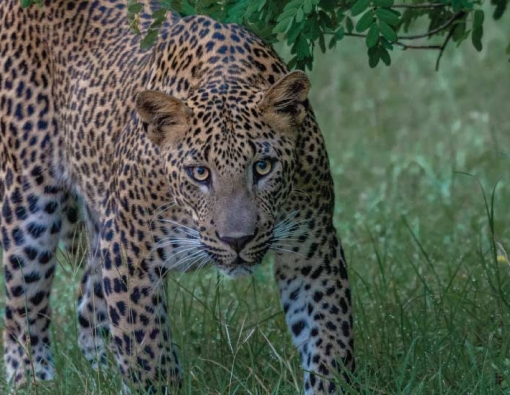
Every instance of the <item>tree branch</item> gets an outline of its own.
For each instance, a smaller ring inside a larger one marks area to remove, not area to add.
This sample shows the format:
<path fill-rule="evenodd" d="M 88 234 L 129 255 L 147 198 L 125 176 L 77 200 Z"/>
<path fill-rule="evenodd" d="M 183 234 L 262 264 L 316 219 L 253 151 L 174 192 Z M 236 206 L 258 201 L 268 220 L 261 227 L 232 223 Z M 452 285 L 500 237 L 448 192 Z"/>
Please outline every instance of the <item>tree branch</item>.
<path fill-rule="evenodd" d="M 436 50 L 440 51 L 436 64 L 436 71 L 438 70 L 439 64 L 444 51 L 454 32 L 457 27 L 454 22 L 464 17 L 465 13 L 462 11 L 455 14 L 442 25 L 426 33 L 422 34 L 403 36 L 398 37 L 399 41 L 391 43 L 405 49 Z M 413 40 L 430 37 L 448 28 L 451 27 L 445 40 L 442 45 L 416 45 L 404 44 L 399 40 Z M 345 32 L 344 35 L 350 37 L 366 38 L 366 34 L 352 33 Z M 435 4 L 429 4 L 435 6 Z"/>
<path fill-rule="evenodd" d="M 458 19 L 462 17 L 465 13 L 463 12 L 459 12 L 455 14 L 442 25 L 426 33 L 422 34 L 415 35 L 401 36 L 398 38 L 401 40 L 413 40 L 422 38 L 426 38 L 430 37 L 439 32 L 447 28 L 451 25 Z"/>
<path fill-rule="evenodd" d="M 463 17 L 466 14 L 462 11 L 455 14 L 450 18 L 442 25 L 426 33 L 414 35 L 398 36 L 399 40 L 413 40 L 430 37 L 446 29 L 452 25 L 455 21 Z M 345 36 L 357 37 L 366 38 L 366 34 L 350 33 L 345 33 Z M 411 45 L 407 45 L 400 43 L 398 45 L 405 47 L 414 47 Z M 441 48 L 441 46 L 434 46 L 435 50 Z M 424 46 L 420 46 L 421 49 Z"/>
<path fill-rule="evenodd" d="M 440 48 L 440 50 L 436 63 L 436 69 L 435 67 L 436 72 L 438 71 L 441 58 L 448 43 L 452 37 L 458 25 L 454 25 L 450 30 L 443 43 Z M 459 12 L 457 15 L 456 19 L 458 19 L 462 18 L 465 14 L 465 12 Z"/>
<path fill-rule="evenodd" d="M 398 41 L 391 44 L 399 46 L 405 49 L 427 49 L 440 50 L 442 46 L 438 45 L 410 45 L 402 43 Z M 366 38 L 366 35 L 362 34 L 354 33 L 347 33 L 347 31 L 344 35 L 349 37 L 353 37 Z"/>
<path fill-rule="evenodd" d="M 397 41 L 398 42 L 396 42 L 392 44 L 397 45 L 403 48 L 404 49 L 425 49 L 440 50 L 442 46 L 438 45 L 408 45 Z"/>

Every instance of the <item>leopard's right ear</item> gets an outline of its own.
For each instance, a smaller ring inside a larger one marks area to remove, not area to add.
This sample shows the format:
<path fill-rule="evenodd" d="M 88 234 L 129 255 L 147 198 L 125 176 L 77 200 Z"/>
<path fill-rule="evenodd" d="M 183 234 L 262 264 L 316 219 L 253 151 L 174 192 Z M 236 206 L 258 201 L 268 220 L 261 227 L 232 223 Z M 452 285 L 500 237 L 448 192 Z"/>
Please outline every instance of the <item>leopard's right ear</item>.
<path fill-rule="evenodd" d="M 283 132 L 287 131 L 292 132 L 292 130 L 301 125 L 308 113 L 307 106 L 305 105 L 310 87 L 310 82 L 307 76 L 304 72 L 298 70 L 289 73 L 274 84 L 266 91 L 262 100 L 258 105 L 262 111 L 267 122 L 277 129 Z"/>
<path fill-rule="evenodd" d="M 188 106 L 180 100 L 161 92 L 148 90 L 139 93 L 136 98 L 135 103 L 136 110 L 140 118 L 147 126 L 147 132 L 149 139 L 159 146 L 170 145 L 183 138 L 189 124 L 189 119 L 192 113 Z"/>

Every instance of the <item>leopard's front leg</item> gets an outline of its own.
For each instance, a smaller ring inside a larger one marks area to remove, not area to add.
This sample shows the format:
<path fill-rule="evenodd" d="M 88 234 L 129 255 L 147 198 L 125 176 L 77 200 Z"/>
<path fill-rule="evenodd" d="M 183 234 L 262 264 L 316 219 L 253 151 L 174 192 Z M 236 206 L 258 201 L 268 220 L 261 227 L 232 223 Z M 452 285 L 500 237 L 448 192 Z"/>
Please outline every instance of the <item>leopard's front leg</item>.
<path fill-rule="evenodd" d="M 143 248 L 143 243 L 134 244 L 129 239 L 129 232 L 120 224 L 107 221 L 104 228 L 101 242 L 102 248 L 103 270 L 102 270 L 104 294 L 106 300 L 114 353 L 121 372 L 128 387 L 132 387 L 145 393 L 170 393 L 172 388 L 178 385 L 180 378 L 179 365 L 172 341 L 167 310 L 167 304 L 163 280 L 156 261 L 152 262 Z"/>
<path fill-rule="evenodd" d="M 275 259 L 275 272 L 287 323 L 292 334 L 294 343 L 300 352 L 304 371 L 304 380 L 305 394 L 327 394 L 340 392 L 341 382 L 349 380 L 347 372 L 354 369 L 351 299 L 346 264 L 341 247 L 330 220 L 321 223 L 316 217 L 316 223 L 327 224 L 320 229 L 303 235 L 291 250 L 283 252 L 276 243 L 275 249 L 280 252 Z"/>

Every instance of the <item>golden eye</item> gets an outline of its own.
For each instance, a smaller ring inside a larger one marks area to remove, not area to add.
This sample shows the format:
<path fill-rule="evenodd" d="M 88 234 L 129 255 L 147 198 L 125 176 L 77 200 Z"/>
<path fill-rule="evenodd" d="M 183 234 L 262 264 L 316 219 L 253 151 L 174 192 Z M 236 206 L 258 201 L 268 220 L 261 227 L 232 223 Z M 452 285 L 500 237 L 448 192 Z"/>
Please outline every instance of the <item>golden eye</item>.
<path fill-rule="evenodd" d="M 190 177 L 199 182 L 205 182 L 209 179 L 210 173 L 209 169 L 203 166 L 196 166 L 188 168 L 188 173 Z"/>
<path fill-rule="evenodd" d="M 270 173 L 272 169 L 272 163 L 270 160 L 266 159 L 265 160 L 261 160 L 256 162 L 254 166 L 255 171 L 258 176 L 264 176 Z"/>

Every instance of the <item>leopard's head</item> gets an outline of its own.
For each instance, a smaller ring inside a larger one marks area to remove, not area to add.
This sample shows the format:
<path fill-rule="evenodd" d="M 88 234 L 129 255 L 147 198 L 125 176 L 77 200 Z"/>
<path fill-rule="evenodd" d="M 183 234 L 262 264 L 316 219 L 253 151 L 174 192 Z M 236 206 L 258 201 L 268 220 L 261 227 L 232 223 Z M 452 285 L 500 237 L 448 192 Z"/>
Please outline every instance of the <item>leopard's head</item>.
<path fill-rule="evenodd" d="M 189 213 L 195 222 L 186 237 L 199 240 L 198 249 L 203 249 L 222 271 L 231 276 L 251 273 L 272 245 L 275 238 L 275 222 L 291 191 L 296 162 L 297 131 L 307 114 L 306 99 L 310 84 L 304 72 L 291 72 L 267 89 L 256 89 L 242 82 L 219 79 L 192 90 L 186 99 L 180 100 L 158 91 L 145 91 L 138 94 L 136 101 L 136 109 L 150 139 L 159 146 L 164 159 L 171 193 L 176 203 Z"/>

